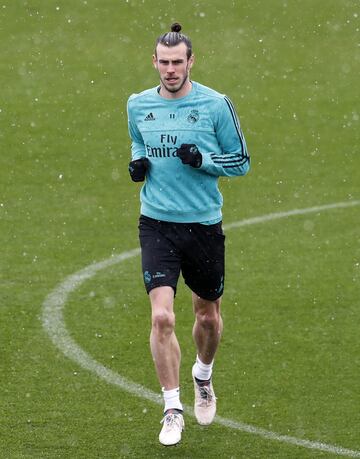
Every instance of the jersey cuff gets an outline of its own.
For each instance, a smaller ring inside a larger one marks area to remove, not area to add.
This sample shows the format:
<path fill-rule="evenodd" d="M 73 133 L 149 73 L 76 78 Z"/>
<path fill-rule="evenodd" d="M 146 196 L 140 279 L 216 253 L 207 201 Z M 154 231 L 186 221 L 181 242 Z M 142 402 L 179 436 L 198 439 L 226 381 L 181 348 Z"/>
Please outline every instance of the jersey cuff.
<path fill-rule="evenodd" d="M 203 170 L 203 171 L 208 173 L 211 175 L 217 175 L 210 172 L 210 171 L 213 166 L 213 163 L 210 154 L 212 153 L 205 153 L 207 154 L 201 153 L 202 155 L 202 163 L 199 169 L 199 170 Z"/>

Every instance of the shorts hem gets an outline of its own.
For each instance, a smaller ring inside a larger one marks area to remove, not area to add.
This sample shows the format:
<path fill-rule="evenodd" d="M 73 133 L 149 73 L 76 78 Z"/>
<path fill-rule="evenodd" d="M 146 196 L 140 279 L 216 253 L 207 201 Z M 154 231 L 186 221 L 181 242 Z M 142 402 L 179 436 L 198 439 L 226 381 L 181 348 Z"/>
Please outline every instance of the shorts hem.
<path fill-rule="evenodd" d="M 220 293 L 216 293 L 208 295 L 201 294 L 192 289 L 191 290 L 192 292 L 200 298 L 207 301 L 215 301 L 221 297 L 223 296 L 224 291 L 223 291 Z"/>
<path fill-rule="evenodd" d="M 176 296 L 177 288 L 172 285 L 171 285 L 164 283 L 165 284 L 154 285 L 146 286 L 145 288 L 148 295 L 153 289 L 161 287 L 169 287 L 173 289 L 174 293 L 174 297 Z"/>

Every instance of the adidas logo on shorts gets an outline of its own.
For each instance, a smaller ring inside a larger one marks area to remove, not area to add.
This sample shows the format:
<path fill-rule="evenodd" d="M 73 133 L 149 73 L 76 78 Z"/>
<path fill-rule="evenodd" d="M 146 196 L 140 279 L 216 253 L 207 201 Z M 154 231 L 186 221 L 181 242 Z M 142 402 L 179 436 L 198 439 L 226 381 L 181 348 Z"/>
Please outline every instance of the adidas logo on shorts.
<path fill-rule="evenodd" d="M 144 121 L 151 121 L 155 120 L 155 118 L 152 112 L 151 112 L 145 117 Z"/>

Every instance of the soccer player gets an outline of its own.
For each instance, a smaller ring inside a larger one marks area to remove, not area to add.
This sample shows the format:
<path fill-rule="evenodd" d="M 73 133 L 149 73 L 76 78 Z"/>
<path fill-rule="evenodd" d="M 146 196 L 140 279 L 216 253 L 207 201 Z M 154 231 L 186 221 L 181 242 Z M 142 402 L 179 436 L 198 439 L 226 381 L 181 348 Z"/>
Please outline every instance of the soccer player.
<path fill-rule="evenodd" d="M 128 124 L 132 145 L 132 159 L 129 165 L 130 176 L 134 182 L 144 182 L 141 191 L 141 213 L 139 221 L 139 235 L 141 247 L 144 284 L 150 299 L 152 311 L 150 346 L 164 400 L 164 415 L 159 440 L 164 445 L 175 445 L 180 441 L 184 423 L 179 386 L 180 349 L 175 333 L 174 299 L 180 272 L 191 291 L 195 319 L 193 335 L 197 353 L 192 370 L 195 394 L 194 413 L 199 424 L 208 425 L 213 421 L 216 411 L 216 399 L 212 382 L 212 372 L 215 355 L 223 329 L 220 306 L 224 288 L 224 237 L 222 229 L 222 196 L 218 188 L 218 177 L 223 176 L 231 177 L 245 175 L 249 169 L 249 157 L 245 141 L 234 106 L 228 97 L 190 79 L 190 71 L 194 63 L 191 40 L 181 32 L 181 25 L 176 23 L 171 26 L 171 31 L 157 38 L 152 62 L 160 77 L 160 85 L 131 96 L 128 101 Z"/>

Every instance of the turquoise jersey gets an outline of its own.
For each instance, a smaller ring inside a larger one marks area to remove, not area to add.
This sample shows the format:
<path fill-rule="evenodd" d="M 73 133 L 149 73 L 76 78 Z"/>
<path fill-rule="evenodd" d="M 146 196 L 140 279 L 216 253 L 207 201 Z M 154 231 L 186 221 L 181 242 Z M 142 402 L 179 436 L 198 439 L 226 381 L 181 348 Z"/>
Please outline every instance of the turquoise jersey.
<path fill-rule="evenodd" d="M 184 223 L 214 223 L 221 220 L 223 199 L 218 187 L 218 178 L 223 175 L 228 177 L 245 175 L 249 171 L 250 162 L 245 140 L 233 105 L 227 97 L 199 83 L 192 82 L 192 90 L 184 97 L 176 99 L 169 99 L 159 96 L 158 86 L 130 96 L 127 107 L 129 132 L 132 142 L 132 160 L 147 157 L 150 165 L 140 194 L 142 215 L 159 220 Z M 182 144 L 196 144 L 202 155 L 202 165 L 198 169 L 183 164 L 176 154 L 178 147 Z"/>

